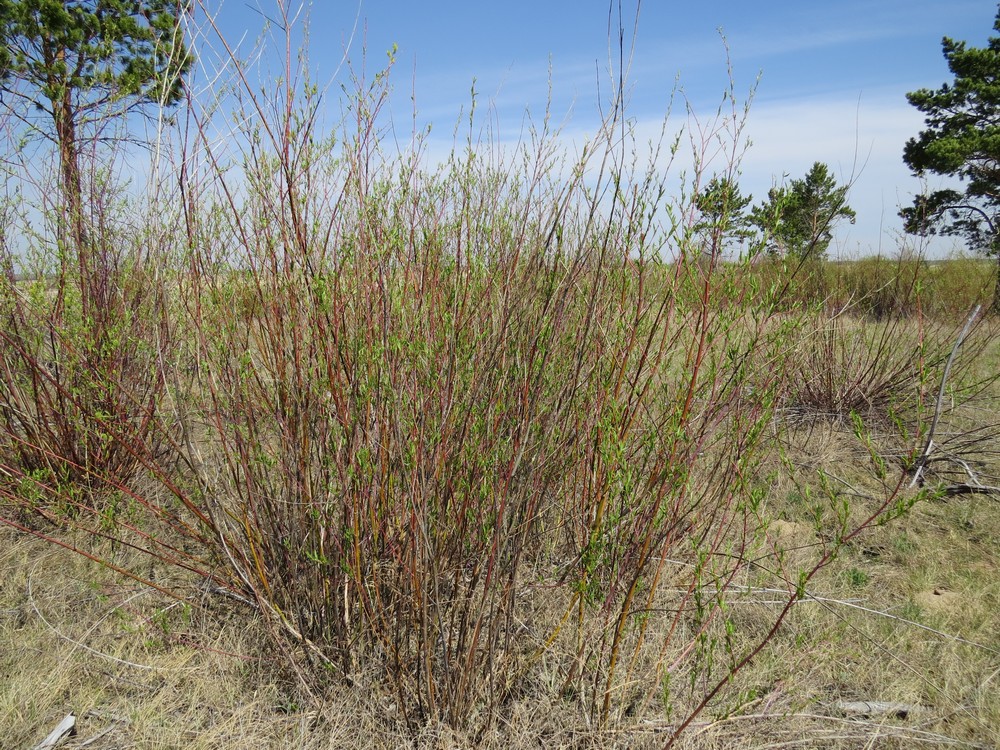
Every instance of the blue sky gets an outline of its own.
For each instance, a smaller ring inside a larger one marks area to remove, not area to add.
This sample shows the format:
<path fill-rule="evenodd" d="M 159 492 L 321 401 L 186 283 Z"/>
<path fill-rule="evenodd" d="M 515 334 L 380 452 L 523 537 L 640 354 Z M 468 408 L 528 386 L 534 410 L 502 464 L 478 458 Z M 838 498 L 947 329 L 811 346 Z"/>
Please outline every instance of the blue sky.
<path fill-rule="evenodd" d="M 814 161 L 826 161 L 843 180 L 854 179 L 850 202 L 858 214 L 857 224 L 839 228 L 832 254 L 895 253 L 901 226 L 895 212 L 922 188 L 901 162 L 903 143 L 921 129 L 922 117 L 905 101 L 905 93 L 923 87 L 935 88 L 951 79 L 941 52 L 941 36 L 965 40 L 972 46 L 983 46 L 991 32 L 998 5 L 988 0 L 877 0 L 733 2 L 643 2 L 634 28 L 635 0 L 622 0 L 627 29 L 635 29 L 635 50 L 630 71 L 630 113 L 639 132 L 657 133 L 676 83 L 699 118 L 713 115 L 728 84 L 724 33 L 734 74 L 737 96 L 745 97 L 760 75 L 745 134 L 753 141 L 742 162 L 741 186 L 759 201 L 775 181 L 803 176 Z M 502 139 L 517 140 L 526 110 L 538 119 L 545 111 L 551 68 L 552 111 L 569 142 L 594 130 L 599 120 L 599 94 L 607 95 L 608 3 L 596 0 L 483 2 L 477 1 L 317 0 L 309 8 L 309 68 L 320 83 L 346 81 L 345 53 L 357 68 L 366 56 L 369 71 L 384 65 L 386 50 L 397 45 L 392 112 L 401 131 L 409 133 L 413 92 L 419 121 L 433 123 L 432 137 L 446 150 L 475 78 L 480 107 L 493 106 Z M 273 0 L 205 0 L 227 37 L 248 51 L 274 7 Z M 688 124 L 683 104 L 674 104 L 670 128 Z M 953 241 L 937 241 L 931 249 L 935 255 L 949 251 Z M 334 98 L 327 106 L 338 112 L 340 104 Z M 264 55 L 278 55 L 273 46 Z"/>

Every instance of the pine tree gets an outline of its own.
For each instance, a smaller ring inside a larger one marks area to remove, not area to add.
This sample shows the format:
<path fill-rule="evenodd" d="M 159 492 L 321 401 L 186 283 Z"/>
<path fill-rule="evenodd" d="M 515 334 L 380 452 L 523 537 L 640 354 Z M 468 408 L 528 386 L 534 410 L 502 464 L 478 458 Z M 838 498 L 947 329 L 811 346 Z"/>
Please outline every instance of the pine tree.
<path fill-rule="evenodd" d="M 82 201 L 81 146 L 109 118 L 175 105 L 182 97 L 182 78 L 193 61 L 183 42 L 180 20 L 187 4 L 173 0 L 0 0 L 0 91 L 5 105 L 57 145 L 69 245 L 76 254 L 82 281 L 87 279 L 89 262 Z M 84 307 L 88 302 L 84 283 Z"/>
<path fill-rule="evenodd" d="M 765 234 L 769 254 L 803 260 L 816 260 L 824 258 L 833 236 L 833 230 L 839 221 L 846 219 L 853 224 L 857 214 L 847 203 L 848 185 L 839 186 L 826 164 L 816 162 L 804 178 L 793 180 L 789 186 L 772 188 L 765 203 L 752 210 L 753 221 Z"/>
<path fill-rule="evenodd" d="M 737 183 L 730 178 L 716 176 L 711 179 L 695 198 L 695 206 L 699 215 L 693 227 L 695 235 L 701 243 L 703 252 L 714 257 L 732 243 L 743 243 L 754 234 L 751 221 L 746 211 L 752 200 L 752 196 L 743 196 Z"/>
<path fill-rule="evenodd" d="M 923 89 L 907 94 L 907 101 L 925 115 L 925 130 L 906 143 L 903 160 L 918 177 L 929 173 L 960 178 L 965 190 L 943 189 L 917 197 L 912 205 L 901 210 L 907 231 L 922 235 L 940 234 L 964 237 L 970 248 L 997 259 L 998 273 L 993 302 L 993 313 L 1000 313 L 1000 37 L 992 36 L 985 48 L 968 48 L 964 42 L 943 38 L 943 52 L 955 81 L 936 90 Z M 993 30 L 1000 32 L 1000 11 L 999 7 Z"/>

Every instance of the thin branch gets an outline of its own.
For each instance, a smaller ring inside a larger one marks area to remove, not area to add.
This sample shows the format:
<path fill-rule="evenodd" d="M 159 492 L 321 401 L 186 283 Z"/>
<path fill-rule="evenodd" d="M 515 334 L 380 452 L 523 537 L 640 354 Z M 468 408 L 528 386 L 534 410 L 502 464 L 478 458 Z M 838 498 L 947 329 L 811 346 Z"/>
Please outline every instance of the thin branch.
<path fill-rule="evenodd" d="M 911 489 L 922 483 L 921 478 L 929 456 L 933 448 L 933 440 L 943 407 L 946 384 L 953 363 L 958 351 L 972 324 L 978 315 L 982 305 L 977 304 L 973 309 L 955 342 L 942 375 L 934 414 L 923 450 L 915 463 L 914 476 L 909 486 Z"/>

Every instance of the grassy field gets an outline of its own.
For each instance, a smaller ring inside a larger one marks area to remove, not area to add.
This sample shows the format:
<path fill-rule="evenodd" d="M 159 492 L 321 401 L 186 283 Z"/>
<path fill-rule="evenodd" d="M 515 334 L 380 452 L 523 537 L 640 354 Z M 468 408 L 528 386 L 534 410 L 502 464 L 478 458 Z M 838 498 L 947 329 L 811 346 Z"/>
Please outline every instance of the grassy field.
<path fill-rule="evenodd" d="M 67 712 L 80 721 L 66 748 L 419 747 L 997 747 L 1000 718 L 998 613 L 1000 337 L 993 318 L 969 311 L 991 297 L 994 265 L 977 259 L 809 262 L 726 252 L 725 217 L 708 227 L 691 197 L 715 175 L 738 176 L 743 105 L 732 99 L 699 126 L 694 165 L 678 197 L 655 144 L 647 163 L 616 94 L 603 127 L 577 156 L 567 156 L 546 120 L 503 149 L 471 118 L 465 139 L 442 164 L 423 164 L 420 139 L 400 148 L 386 129 L 387 75 L 359 82 L 338 132 L 317 132 L 318 93 L 289 71 L 273 103 L 234 82 L 227 138 L 218 139 L 216 102 L 190 102 L 186 129 L 166 132 L 158 181 L 139 197 L 113 186 L 115 151 L 88 163 L 85 230 L 67 237 L 68 218 L 27 189 L 0 212 L 4 237 L 22 237 L 28 248 L 3 247 L 0 319 L 0 745 L 32 749 Z M 46 186 L 26 157 L 20 164 L 25 185 Z M 711 168 L 702 146 L 730 154 Z"/>

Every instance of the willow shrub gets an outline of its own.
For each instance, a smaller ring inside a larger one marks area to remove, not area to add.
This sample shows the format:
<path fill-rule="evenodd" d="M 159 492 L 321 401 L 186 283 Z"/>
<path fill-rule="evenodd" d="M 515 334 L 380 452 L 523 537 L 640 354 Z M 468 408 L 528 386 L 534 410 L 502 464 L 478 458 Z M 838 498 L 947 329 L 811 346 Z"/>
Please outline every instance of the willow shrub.
<path fill-rule="evenodd" d="M 76 261 L 78 253 L 57 230 L 66 224 L 65 217 L 45 202 L 13 212 L 2 234 L 18 237 L 20 248 L 7 243 L 0 251 L 4 273 L 0 285 L 0 480 L 8 488 L 20 486 L 31 496 L 50 498 L 27 509 L 37 522 L 41 516 L 58 524 L 63 516 L 81 509 L 103 511 L 108 490 L 132 479 L 145 457 L 157 455 L 161 446 L 158 408 L 165 393 L 162 364 L 171 354 L 164 301 L 153 268 L 158 263 L 153 247 L 115 224 L 114 191 L 106 187 L 107 172 L 94 165 L 85 237 L 91 267 L 84 273 Z M 41 212 L 41 231 L 29 221 L 31 211 Z M 40 496 L 32 484 L 46 487 Z"/>
<path fill-rule="evenodd" d="M 809 569 L 778 577 L 788 596 L 759 637 L 742 636 L 728 606 L 760 572 L 768 499 L 759 469 L 809 306 L 788 304 L 797 279 L 785 270 L 763 283 L 750 266 L 702 253 L 704 229 L 690 204 L 670 198 L 666 153 L 643 147 L 615 98 L 609 118 L 577 156 L 570 158 L 546 120 L 513 148 L 491 139 L 471 118 L 466 143 L 438 166 L 424 160 L 422 140 L 393 153 L 382 110 L 389 95 L 386 74 L 359 82 L 337 133 L 320 132 L 316 90 L 301 84 L 293 53 L 271 101 L 264 101 L 237 60 L 232 120 L 242 125 L 220 142 L 210 105 L 191 102 L 177 160 L 176 197 L 130 219 L 135 237 L 168 243 L 153 264 L 162 334 L 130 327 L 122 351 L 151 351 L 164 390 L 147 409 L 144 386 L 129 400 L 132 418 L 109 426 L 93 404 L 72 412 L 142 471 L 86 474 L 127 502 L 130 514 L 108 525 L 83 503 L 76 525 L 199 576 L 207 590 L 232 595 L 266 616 L 274 640 L 310 690 L 373 670 L 396 692 L 400 709 L 415 726 L 430 718 L 459 726 L 489 726 L 542 668 L 601 725 L 627 713 L 637 685 L 663 695 L 679 735 L 769 641 L 816 574 L 846 541 L 898 510 L 898 484 L 859 524 L 849 525 L 840 497 L 831 497 L 830 518 L 839 525 Z M 745 112 L 735 105 L 699 130 L 687 194 L 709 177 L 703 144 L 738 143 Z M 70 468 L 77 461 L 19 433 L 15 440 Z M 105 559 L 127 575 L 180 597 L 186 590 L 151 581 L 141 569 Z M 64 498 L 66 485 L 37 480 L 29 493 Z M 107 370 L 104 382 L 131 389 L 128 371 Z M 25 490 L 4 485 L 5 502 L 24 505 Z M 729 162 L 712 167 L 736 175 L 739 150 L 732 145 Z M 43 363 L 33 354 L 23 362 L 37 376 Z M 148 414 L 155 436 L 133 429 Z"/>

